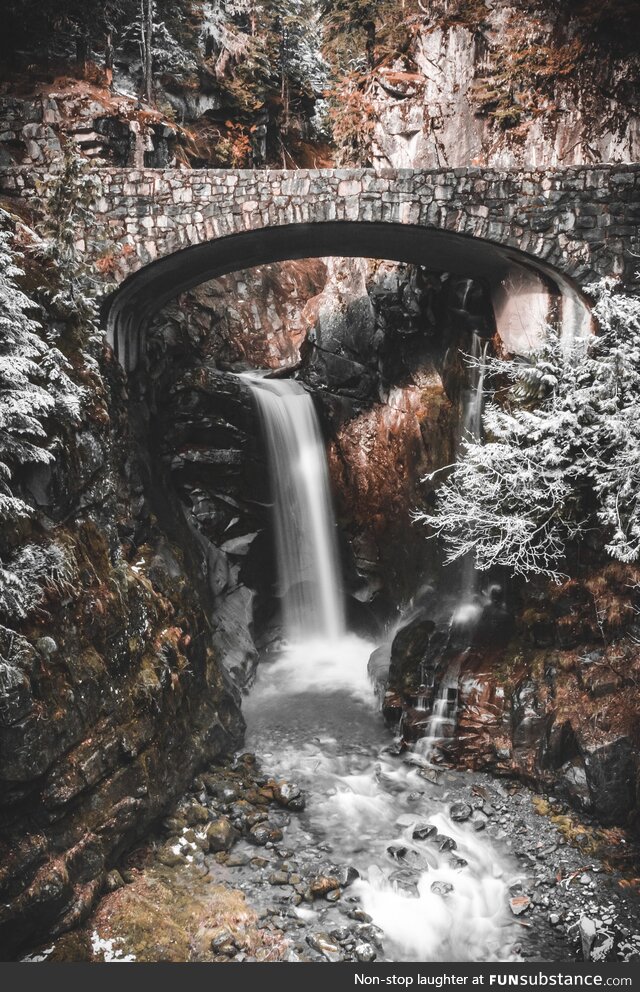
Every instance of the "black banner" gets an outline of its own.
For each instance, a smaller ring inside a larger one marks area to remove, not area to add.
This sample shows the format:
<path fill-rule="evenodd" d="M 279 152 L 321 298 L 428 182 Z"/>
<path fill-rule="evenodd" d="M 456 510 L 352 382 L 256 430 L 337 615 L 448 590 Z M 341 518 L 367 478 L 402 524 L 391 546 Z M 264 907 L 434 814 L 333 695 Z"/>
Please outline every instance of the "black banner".
<path fill-rule="evenodd" d="M 0 987 L 5 990 L 39 988 L 54 982 L 58 988 L 111 992 L 116 982 L 119 992 L 138 991 L 141 985 L 168 987 L 163 983 L 188 982 L 189 992 L 245 992 L 268 992 L 275 987 L 280 992 L 349 992 L 361 989 L 436 989 L 457 988 L 491 990 L 536 988 L 554 990 L 558 988 L 621 988 L 634 992 L 640 992 L 640 963 L 599 965 L 539 963 L 380 963 L 370 965 L 345 963 L 231 963 L 227 964 L 126 964 L 114 971 L 113 964 L 47 964 L 43 966 L 19 964 L 0 965 Z"/>

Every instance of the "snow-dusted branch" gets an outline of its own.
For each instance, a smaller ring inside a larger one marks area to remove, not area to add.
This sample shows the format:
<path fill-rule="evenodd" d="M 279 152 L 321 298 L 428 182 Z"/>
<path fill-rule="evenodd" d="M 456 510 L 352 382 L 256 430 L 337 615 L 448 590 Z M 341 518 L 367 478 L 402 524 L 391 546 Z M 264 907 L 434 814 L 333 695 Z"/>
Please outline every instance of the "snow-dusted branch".
<path fill-rule="evenodd" d="M 580 339 L 569 349 L 551 336 L 540 353 L 530 361 L 489 359 L 485 379 L 497 378 L 511 385 L 506 394 L 488 404 L 483 418 L 486 441 L 465 439 L 459 460 L 439 488 L 435 510 L 413 515 L 444 541 L 448 561 L 473 554 L 477 569 L 484 570 L 500 564 L 525 577 L 538 573 L 558 579 L 568 543 L 594 527 L 602 532 L 608 555 L 627 564 L 640 558 L 640 299 L 619 293 L 610 281 L 588 288 L 595 300 L 594 312 L 601 330 L 588 346 Z"/>

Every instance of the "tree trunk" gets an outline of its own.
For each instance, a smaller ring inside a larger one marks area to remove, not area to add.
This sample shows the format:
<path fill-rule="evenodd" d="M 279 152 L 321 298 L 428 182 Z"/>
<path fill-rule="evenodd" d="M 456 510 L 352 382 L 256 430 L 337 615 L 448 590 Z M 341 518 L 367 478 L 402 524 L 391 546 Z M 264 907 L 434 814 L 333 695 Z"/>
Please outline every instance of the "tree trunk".
<path fill-rule="evenodd" d="M 148 104 L 152 104 L 153 88 L 153 55 L 152 51 L 153 35 L 153 0 L 141 0 L 141 23 L 142 41 L 143 65 L 143 94 L 145 99 Z"/>
<path fill-rule="evenodd" d="M 105 36 L 104 65 L 106 86 L 111 90 L 113 79 L 113 70 L 114 52 L 112 31 L 108 31 Z"/>
<path fill-rule="evenodd" d="M 287 28 L 283 22 L 281 26 L 280 47 L 281 77 L 281 99 L 283 114 L 283 130 L 286 132 L 289 126 L 289 98 L 287 78 L 287 64 L 288 60 L 287 43 Z"/>
<path fill-rule="evenodd" d="M 86 74 L 88 57 L 89 55 L 89 36 L 84 32 L 76 38 L 76 61 L 77 65 L 80 70 L 83 78 Z"/>
<path fill-rule="evenodd" d="M 364 26 L 366 37 L 365 47 L 368 65 L 371 70 L 374 66 L 375 60 L 376 36 L 376 29 L 374 21 L 368 21 Z"/>

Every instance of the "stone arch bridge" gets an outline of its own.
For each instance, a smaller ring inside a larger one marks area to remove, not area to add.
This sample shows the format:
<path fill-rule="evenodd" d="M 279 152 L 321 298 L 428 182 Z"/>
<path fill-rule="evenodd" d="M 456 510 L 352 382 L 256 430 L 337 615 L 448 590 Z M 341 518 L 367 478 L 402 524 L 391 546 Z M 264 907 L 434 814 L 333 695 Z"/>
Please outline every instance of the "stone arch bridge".
<path fill-rule="evenodd" d="M 630 281 L 640 253 L 640 165 L 599 165 L 525 171 L 475 167 L 437 170 L 312 170 L 278 171 L 98 169 L 97 221 L 106 225 L 110 238 L 121 247 L 114 262 L 119 288 L 106 300 L 103 313 L 109 339 L 126 369 L 134 369 L 143 347 L 144 329 L 153 314 L 178 293 L 227 272 L 285 259 L 339 255 L 374 257 L 421 264 L 435 270 L 483 278 L 495 288 L 513 266 L 534 270 L 574 310 L 579 286 L 606 275 Z M 27 197 L 35 184 L 33 172 L 9 168 L 0 178 L 0 192 Z"/>

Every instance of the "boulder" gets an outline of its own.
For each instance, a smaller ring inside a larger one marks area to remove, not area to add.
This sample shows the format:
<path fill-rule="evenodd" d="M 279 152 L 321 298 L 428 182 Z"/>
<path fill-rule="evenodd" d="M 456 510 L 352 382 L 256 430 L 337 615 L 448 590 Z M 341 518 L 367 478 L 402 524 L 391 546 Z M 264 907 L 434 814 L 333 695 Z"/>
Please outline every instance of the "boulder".
<path fill-rule="evenodd" d="M 637 804 L 636 787 L 636 780 L 638 765 L 638 755 L 628 737 L 622 736 L 604 745 L 584 750 L 584 764 L 587 782 L 595 814 L 603 825 L 625 823 Z"/>
<path fill-rule="evenodd" d="M 430 639 L 435 629 L 435 624 L 431 619 L 420 617 L 407 624 L 398 631 L 392 643 L 389 669 L 390 681 L 395 687 L 408 689 L 413 683 L 418 684 L 424 680 L 421 666 L 429 667 L 430 660 L 428 651 Z"/>
<path fill-rule="evenodd" d="M 230 822 L 225 816 L 221 816 L 207 827 L 206 834 L 211 852 L 229 851 L 235 842 L 237 835 Z"/>

